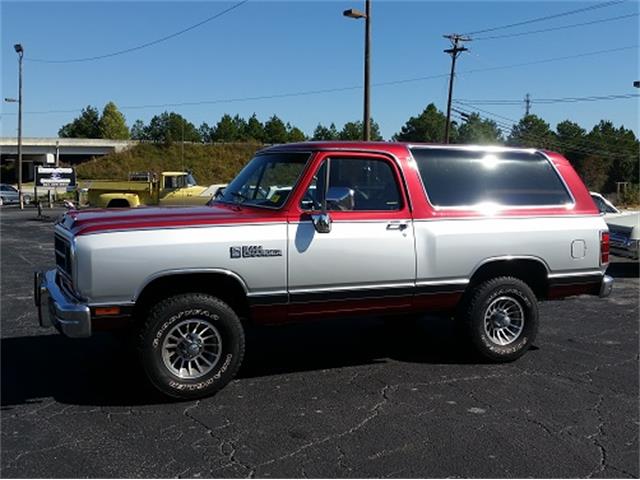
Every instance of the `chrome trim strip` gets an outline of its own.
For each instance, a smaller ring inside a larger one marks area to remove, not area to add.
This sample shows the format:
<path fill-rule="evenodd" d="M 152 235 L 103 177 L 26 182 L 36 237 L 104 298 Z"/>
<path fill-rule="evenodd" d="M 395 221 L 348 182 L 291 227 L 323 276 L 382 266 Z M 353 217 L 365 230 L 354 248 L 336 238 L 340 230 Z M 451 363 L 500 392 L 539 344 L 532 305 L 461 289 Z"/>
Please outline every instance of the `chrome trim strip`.
<path fill-rule="evenodd" d="M 367 284 L 351 285 L 337 286 L 318 288 L 306 288 L 290 289 L 288 293 L 293 294 L 321 293 L 330 292 L 346 292 L 362 290 L 381 290 L 399 288 L 415 288 L 415 282 L 397 282 L 399 283 L 387 284 Z"/>
<path fill-rule="evenodd" d="M 277 290 L 273 291 L 268 291 L 252 292 L 248 292 L 247 295 L 250 298 L 257 298 L 265 296 L 283 295 L 287 295 L 289 293 L 285 290 Z"/>
<path fill-rule="evenodd" d="M 423 144 L 407 143 L 406 145 L 409 150 L 413 148 L 420 149 L 448 149 L 448 148 L 456 150 L 473 151 L 485 151 L 493 153 L 506 152 L 521 152 L 530 153 L 541 152 L 541 150 L 533 148 L 511 147 L 506 146 L 476 145 L 437 144 Z"/>
<path fill-rule="evenodd" d="M 536 261 L 542 264 L 547 272 L 548 277 L 551 271 L 549 266 L 544 259 L 536 256 L 526 255 L 505 255 L 501 256 L 490 257 L 485 259 L 481 261 L 473 268 L 469 278 L 473 277 L 479 268 L 486 264 L 499 261 L 518 260 L 531 260 Z"/>
<path fill-rule="evenodd" d="M 491 216 L 491 219 L 514 220 L 536 219 L 545 218 L 584 218 L 599 217 L 599 214 L 579 214 L 581 215 L 570 214 L 562 215 L 558 214 L 542 215 L 503 215 L 498 214 Z M 466 216 L 462 217 L 441 217 L 419 218 L 412 220 L 416 223 L 427 222 L 448 221 L 471 220 L 483 221 L 487 219 L 486 217 L 478 216 Z"/>
<path fill-rule="evenodd" d="M 91 308 L 98 307 L 105 307 L 109 306 L 120 307 L 130 307 L 135 306 L 135 302 L 131 301 L 120 301 L 118 302 L 106 302 L 88 303 L 87 306 Z"/>
<path fill-rule="evenodd" d="M 332 219 L 332 223 L 387 223 L 387 224 L 392 222 L 396 223 L 400 223 L 404 222 L 409 223 L 413 220 L 409 219 L 402 219 L 388 218 L 386 219 L 374 219 L 358 220 L 340 219 L 338 220 Z M 313 223 L 312 220 L 304 220 L 300 221 L 298 220 L 288 222 L 291 225 L 296 225 Z M 361 213 L 363 211 L 357 211 L 357 213 Z M 345 213 L 343 210 L 339 213 Z M 331 214 L 332 210 L 327 213 Z M 377 211 L 374 212 L 377 213 Z"/>
<path fill-rule="evenodd" d="M 556 165 L 546 153 L 544 150 L 538 150 L 537 153 L 541 154 L 549 163 L 562 183 L 565 189 L 572 201 L 572 206 L 575 207 L 576 203 L 575 197 L 574 197 L 573 193 L 567 184 L 564 178 L 558 170 Z"/>
<path fill-rule="evenodd" d="M 147 277 L 142 283 L 131 299 L 132 302 L 136 302 L 140 295 L 151 282 L 160 278 L 172 275 L 194 274 L 203 273 L 216 273 L 228 275 L 238 281 L 239 281 L 245 292 L 246 295 L 249 290 L 246 283 L 242 277 L 236 273 L 230 270 L 217 268 L 201 268 L 196 269 L 173 269 L 157 272 Z"/>
<path fill-rule="evenodd" d="M 587 276 L 604 276 L 604 273 L 600 270 L 588 270 L 586 271 L 575 272 L 565 273 L 549 273 L 547 277 L 550 279 L 577 278 Z"/>
<path fill-rule="evenodd" d="M 436 286 L 459 285 L 466 285 L 471 281 L 467 278 L 460 278 L 456 279 L 452 279 L 434 280 L 436 281 L 430 280 L 421 280 L 416 282 L 416 287 L 427 286 Z"/>

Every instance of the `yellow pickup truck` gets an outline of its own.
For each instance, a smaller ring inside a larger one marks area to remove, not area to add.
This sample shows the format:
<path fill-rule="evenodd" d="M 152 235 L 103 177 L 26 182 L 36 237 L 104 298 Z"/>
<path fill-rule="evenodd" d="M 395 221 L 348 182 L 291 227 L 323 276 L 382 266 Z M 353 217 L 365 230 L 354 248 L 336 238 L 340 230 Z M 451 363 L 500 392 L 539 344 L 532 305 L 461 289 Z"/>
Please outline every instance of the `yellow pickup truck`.
<path fill-rule="evenodd" d="M 159 174 L 146 172 L 129 174 L 129 181 L 110 181 L 106 180 L 92 181 L 86 186 L 87 200 L 90 206 L 101 208 L 133 208 L 146 205 L 205 205 L 224 185 L 199 186 L 191 173 L 187 172 L 166 171 Z"/>

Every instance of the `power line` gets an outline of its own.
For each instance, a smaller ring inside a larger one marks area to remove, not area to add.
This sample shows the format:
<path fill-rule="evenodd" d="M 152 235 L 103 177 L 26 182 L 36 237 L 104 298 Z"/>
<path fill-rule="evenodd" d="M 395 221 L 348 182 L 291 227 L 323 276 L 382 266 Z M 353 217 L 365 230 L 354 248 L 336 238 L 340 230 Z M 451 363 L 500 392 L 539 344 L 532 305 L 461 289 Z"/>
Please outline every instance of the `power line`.
<path fill-rule="evenodd" d="M 232 11 L 248 2 L 250 0 L 243 0 L 230 7 L 193 25 L 187 27 L 181 30 L 155 40 L 136 46 L 113 52 L 105 54 L 88 57 L 69 59 L 50 59 L 24 58 L 30 62 L 63 64 L 64 63 L 77 63 L 97 60 L 116 56 L 143 49 L 160 43 L 176 37 L 188 32 L 216 19 Z"/>
<path fill-rule="evenodd" d="M 498 30 L 505 29 L 528 24 L 575 14 L 616 5 L 619 4 L 624 3 L 625 0 L 616 0 L 578 9 L 568 11 L 556 14 L 539 17 L 519 22 L 484 29 L 466 33 L 465 35 L 473 35 L 490 32 Z"/>
<path fill-rule="evenodd" d="M 519 121 L 483 110 L 467 103 L 466 108 L 462 107 L 458 107 L 458 116 L 462 113 L 468 115 L 477 114 L 481 119 L 493 121 L 506 135 L 512 133 Z M 618 157 L 622 154 L 606 150 L 602 150 L 600 144 L 586 139 L 582 139 L 577 143 L 564 141 L 562 144 L 572 151 L 589 155 L 593 154 L 611 158 Z M 512 124 L 507 124 L 506 122 L 489 118 L 481 115 L 477 111 L 468 110 L 471 108 L 481 111 L 488 115 L 509 121 Z M 527 134 L 531 139 L 542 141 L 547 141 L 550 139 L 541 137 L 538 135 Z"/>
<path fill-rule="evenodd" d="M 474 40 L 489 40 L 506 38 L 523 36 L 552 31 L 561 30 L 602 23 L 620 20 L 633 17 L 637 17 L 640 13 L 632 13 L 630 14 L 607 18 L 586 22 L 554 27 L 529 31 L 500 35 L 475 37 Z"/>
<path fill-rule="evenodd" d="M 119 106 L 120 110 L 129 110 L 155 108 L 182 107 L 242 102 L 315 95 L 363 89 L 362 85 L 349 86 L 321 89 L 257 96 L 232 98 L 156 104 L 131 105 Z M 457 75 L 461 75 L 516 68 L 526 66 L 597 55 L 633 49 L 637 49 L 638 45 L 627 46 L 566 56 L 508 65 L 480 68 L 458 72 Z M 377 87 L 400 85 L 428 80 L 449 77 L 446 73 L 373 83 L 372 86 Z M 39 111 L 28 111 L 24 114 L 54 114 L 79 112 L 83 108 L 61 109 Z M 6 112 L 2 115 L 16 115 L 12 112 Z M 457 99 L 452 101 L 459 102 Z"/>
<path fill-rule="evenodd" d="M 553 98 L 534 98 L 530 99 L 530 104 L 546 104 L 565 103 L 588 102 L 610 100 L 626 99 L 640 97 L 640 94 L 634 93 L 630 93 L 626 94 L 615 94 L 599 96 L 575 97 Z M 453 101 L 478 105 L 489 105 L 502 106 L 519 105 L 523 103 L 523 100 L 509 99 L 491 99 L 479 100 L 457 99 Z"/>

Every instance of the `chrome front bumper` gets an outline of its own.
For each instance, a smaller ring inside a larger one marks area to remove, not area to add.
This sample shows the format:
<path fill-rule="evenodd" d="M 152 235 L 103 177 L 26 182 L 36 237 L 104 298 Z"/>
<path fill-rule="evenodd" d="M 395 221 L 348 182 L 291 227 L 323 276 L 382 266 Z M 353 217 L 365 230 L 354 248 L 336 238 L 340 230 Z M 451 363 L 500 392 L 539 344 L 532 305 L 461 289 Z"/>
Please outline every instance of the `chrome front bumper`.
<path fill-rule="evenodd" d="M 51 270 L 44 272 L 38 271 L 34 273 L 34 299 L 38 312 L 39 325 L 44 328 L 55 327 L 64 335 L 75 338 L 91 336 L 91 316 L 89 307 L 79 302 L 61 288 L 56 279 L 58 274 L 56 270 Z"/>
<path fill-rule="evenodd" d="M 601 299 L 602 298 L 608 297 L 611 293 L 613 287 L 614 281 L 612 277 L 608 275 L 604 275 L 601 283 L 599 295 Z"/>

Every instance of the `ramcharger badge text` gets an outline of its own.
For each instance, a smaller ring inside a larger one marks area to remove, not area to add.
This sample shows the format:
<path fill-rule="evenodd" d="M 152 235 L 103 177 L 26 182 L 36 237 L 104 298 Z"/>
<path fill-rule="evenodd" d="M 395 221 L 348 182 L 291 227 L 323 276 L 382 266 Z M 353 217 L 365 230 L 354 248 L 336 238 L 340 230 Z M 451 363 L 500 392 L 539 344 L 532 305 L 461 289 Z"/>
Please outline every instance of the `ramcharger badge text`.
<path fill-rule="evenodd" d="M 282 256 L 282 251 L 279 249 L 265 249 L 261 246 L 244 246 L 240 247 L 230 247 L 230 258 L 236 258 L 273 257 L 277 257 Z"/>

